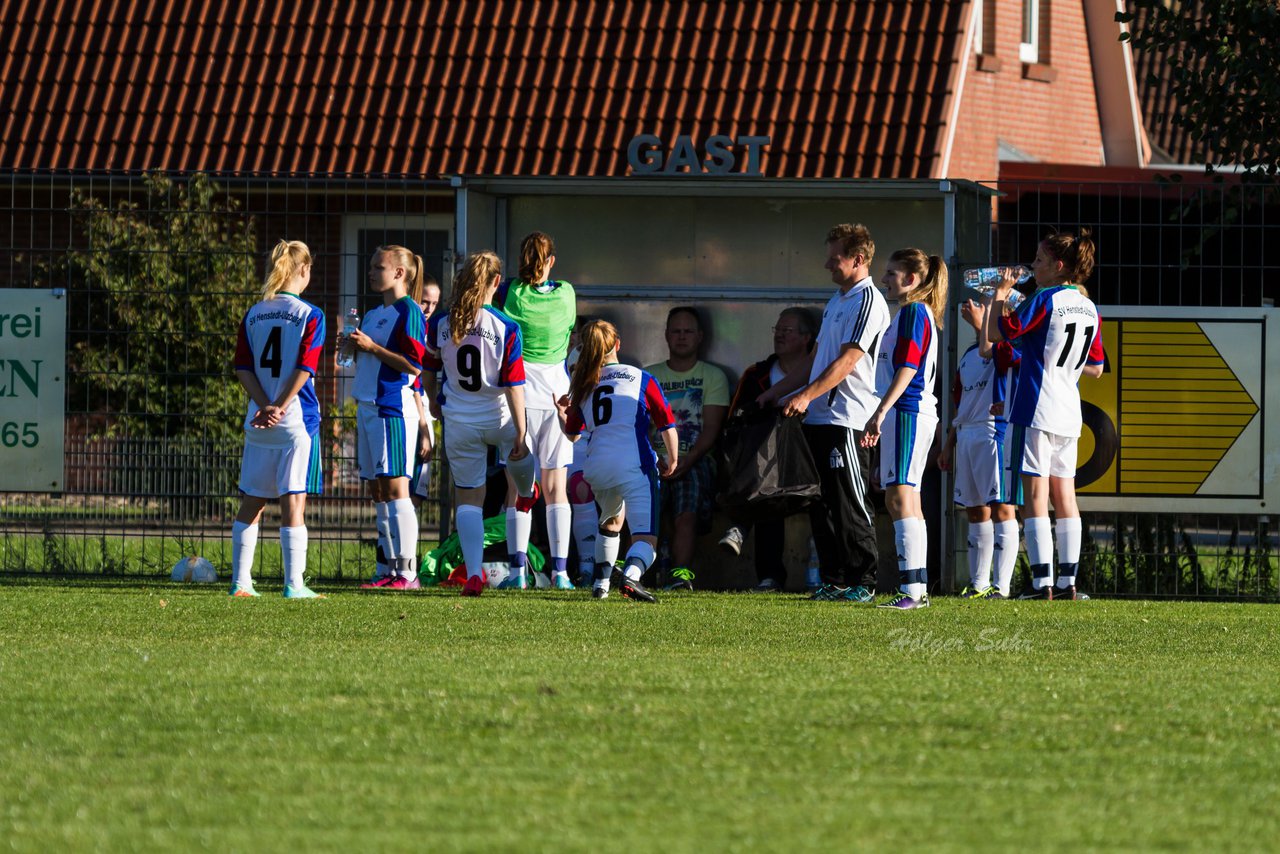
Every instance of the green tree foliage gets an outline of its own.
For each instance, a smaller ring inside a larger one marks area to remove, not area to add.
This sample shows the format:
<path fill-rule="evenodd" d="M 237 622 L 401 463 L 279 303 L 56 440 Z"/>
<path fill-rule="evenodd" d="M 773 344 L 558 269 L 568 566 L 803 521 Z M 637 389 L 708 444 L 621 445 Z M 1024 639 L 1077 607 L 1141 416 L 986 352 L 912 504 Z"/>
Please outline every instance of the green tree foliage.
<path fill-rule="evenodd" d="M 72 282 L 82 282 L 87 293 L 88 333 L 72 345 L 70 379 L 79 386 L 68 389 L 75 407 L 93 414 L 95 431 L 103 435 L 165 439 L 183 444 L 210 443 L 218 447 L 239 442 L 244 393 L 232 375 L 236 325 L 259 292 L 255 265 L 257 242 L 252 223 L 209 177 L 197 174 L 183 183 L 157 173 L 144 176 L 140 194 L 109 207 L 80 190 L 73 191 L 72 212 L 82 223 L 86 243 L 67 256 Z"/>
<path fill-rule="evenodd" d="M 1117 12 L 1116 19 L 1132 28 L 1120 38 L 1131 42 L 1135 49 L 1163 56 L 1172 97 L 1180 109 L 1168 118 L 1206 146 L 1211 166 L 1238 165 L 1254 175 L 1270 177 L 1280 176 L 1280 66 L 1274 57 L 1280 45 L 1280 4 L 1275 0 L 1129 0 L 1127 12 Z M 1153 72 L 1148 82 L 1159 83 Z"/>

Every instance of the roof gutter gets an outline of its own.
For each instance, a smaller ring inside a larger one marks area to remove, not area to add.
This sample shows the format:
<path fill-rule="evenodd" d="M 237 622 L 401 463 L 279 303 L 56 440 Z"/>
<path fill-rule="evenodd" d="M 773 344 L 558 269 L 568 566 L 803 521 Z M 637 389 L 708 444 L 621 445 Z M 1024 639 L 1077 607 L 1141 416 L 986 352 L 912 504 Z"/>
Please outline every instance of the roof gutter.
<path fill-rule="evenodd" d="M 946 140 L 942 155 L 940 169 L 931 177 L 938 178 L 946 178 L 949 172 L 958 119 L 968 68 L 971 61 L 974 40 L 977 27 L 981 0 L 970 0 L 970 12 L 961 54 L 952 66 L 952 72 L 956 85 L 952 87 L 950 116 L 948 121 Z"/>

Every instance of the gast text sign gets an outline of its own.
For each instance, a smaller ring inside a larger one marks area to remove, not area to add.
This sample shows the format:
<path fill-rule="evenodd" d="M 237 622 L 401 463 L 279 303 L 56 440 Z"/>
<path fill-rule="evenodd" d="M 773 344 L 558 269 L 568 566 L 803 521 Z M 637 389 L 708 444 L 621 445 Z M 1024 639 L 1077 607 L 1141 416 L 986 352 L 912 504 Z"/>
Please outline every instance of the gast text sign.
<path fill-rule="evenodd" d="M 0 491 L 45 492 L 62 491 L 64 470 L 65 360 L 66 299 L 63 292 L 31 289 L 0 289 Z"/>

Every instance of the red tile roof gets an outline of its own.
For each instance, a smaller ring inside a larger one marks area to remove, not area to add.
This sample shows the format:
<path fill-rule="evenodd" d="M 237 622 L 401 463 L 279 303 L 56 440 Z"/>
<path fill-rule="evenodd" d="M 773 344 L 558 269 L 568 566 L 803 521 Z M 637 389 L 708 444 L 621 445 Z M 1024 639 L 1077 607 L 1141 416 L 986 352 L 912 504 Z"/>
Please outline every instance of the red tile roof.
<path fill-rule="evenodd" d="M 626 144 L 637 133 L 655 133 L 670 144 L 678 134 L 770 135 L 760 167 L 770 177 L 918 177 L 931 175 L 943 142 L 956 58 L 961 52 L 969 0 L 858 0 L 854 2 L 608 2 L 604 0 L 444 0 L 399 4 L 216 2 L 167 3 L 142 0 L 2 0 L 0 9 L 0 167 L 96 169 L 158 168 L 213 171 L 611 176 L 627 174 Z"/>
<path fill-rule="evenodd" d="M 1173 119 L 1182 114 L 1183 108 L 1171 91 L 1170 63 L 1163 52 L 1134 49 L 1133 56 L 1136 87 L 1144 125 L 1149 141 L 1158 151 L 1158 159 L 1179 163 L 1206 163 L 1212 158 L 1208 145 L 1196 139 L 1194 134 L 1176 123 Z M 1128 0 L 1125 7 L 1137 17 L 1129 27 L 1135 31 L 1144 29 L 1151 16 L 1151 11 Z M 1186 14 L 1201 17 L 1203 0 L 1190 0 Z"/>

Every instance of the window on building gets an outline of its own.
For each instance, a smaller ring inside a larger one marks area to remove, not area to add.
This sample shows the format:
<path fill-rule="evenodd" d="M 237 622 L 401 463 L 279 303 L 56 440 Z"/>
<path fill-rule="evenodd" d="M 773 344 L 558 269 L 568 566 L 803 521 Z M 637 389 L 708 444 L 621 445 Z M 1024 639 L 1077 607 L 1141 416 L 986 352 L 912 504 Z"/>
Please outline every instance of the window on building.
<path fill-rule="evenodd" d="M 1041 19 L 1040 0 L 1022 0 L 1022 33 L 1019 54 L 1022 62 L 1032 64 L 1040 62 Z"/>
<path fill-rule="evenodd" d="M 975 4 L 975 53 L 983 55 L 994 55 L 996 51 L 995 24 L 996 18 L 996 0 L 981 0 Z"/>

